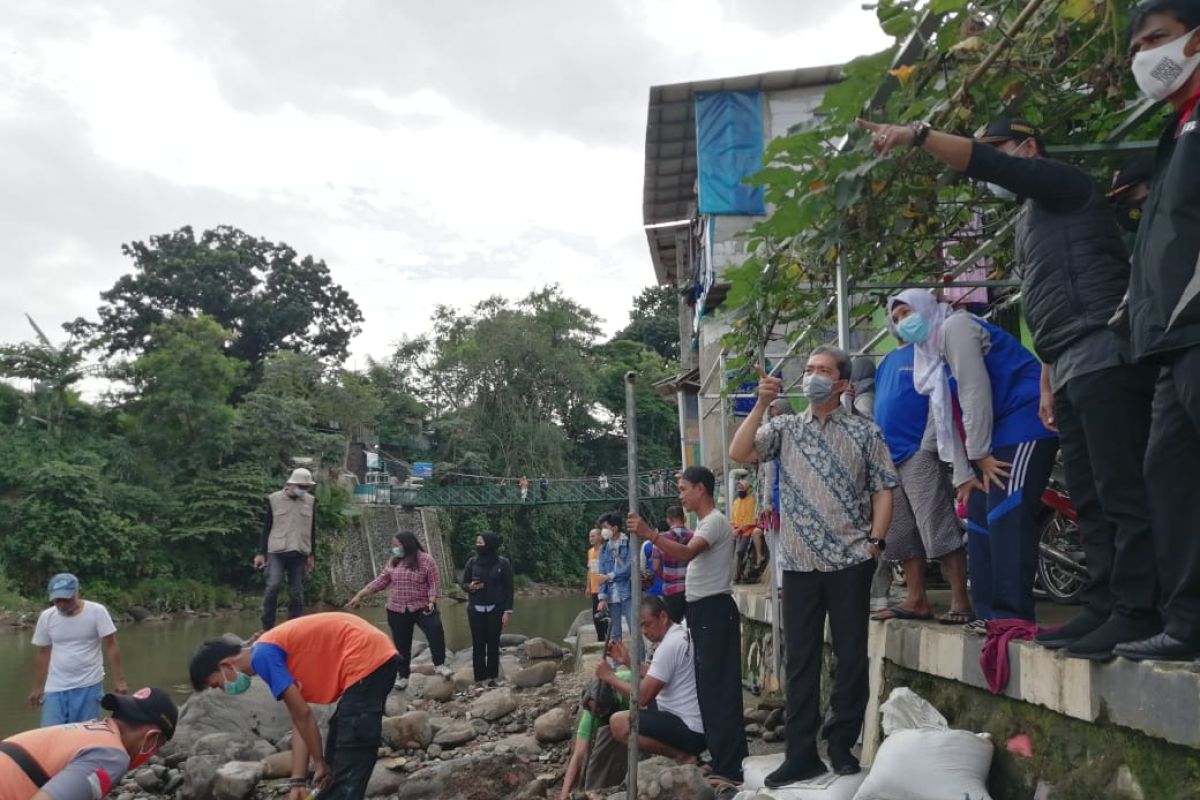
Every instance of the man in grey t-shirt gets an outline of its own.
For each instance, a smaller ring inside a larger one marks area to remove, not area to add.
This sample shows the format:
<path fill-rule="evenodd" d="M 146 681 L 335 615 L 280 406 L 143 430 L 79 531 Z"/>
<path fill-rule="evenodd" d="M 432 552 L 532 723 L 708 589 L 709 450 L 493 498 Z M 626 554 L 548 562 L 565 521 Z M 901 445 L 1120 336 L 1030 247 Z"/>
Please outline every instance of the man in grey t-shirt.
<path fill-rule="evenodd" d="M 693 466 L 685 469 L 679 481 L 679 501 L 685 509 L 697 514 L 700 520 L 690 541 L 685 545 L 663 536 L 635 514 L 629 514 L 627 528 L 653 543 L 669 559 L 688 562 L 685 590 L 687 599 L 685 617 L 694 644 L 697 693 L 715 780 L 737 784 L 742 782 L 742 762 L 749 754 L 742 726 L 729 724 L 730 719 L 741 720 L 743 712 L 740 660 L 741 646 L 739 613 L 731 595 L 734 554 L 734 535 L 729 522 L 716 508 L 713 498 L 716 477 L 705 467 Z"/>

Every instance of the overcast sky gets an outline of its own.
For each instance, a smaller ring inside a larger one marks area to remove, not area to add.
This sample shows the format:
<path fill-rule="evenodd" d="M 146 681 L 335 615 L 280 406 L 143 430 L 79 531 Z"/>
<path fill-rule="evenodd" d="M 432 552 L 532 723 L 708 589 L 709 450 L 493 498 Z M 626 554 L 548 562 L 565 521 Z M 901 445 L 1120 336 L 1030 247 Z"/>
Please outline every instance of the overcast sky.
<path fill-rule="evenodd" d="M 99 294 L 130 268 L 119 244 L 190 224 L 198 230 L 226 223 L 322 258 L 364 310 L 363 332 L 351 348 L 356 357 L 385 356 L 398 338 L 424 331 L 434 304 L 468 305 L 494 293 L 516 298 L 551 281 L 602 317 L 606 333 L 624 326 L 632 297 L 654 280 L 640 217 L 647 92 L 650 85 L 841 62 L 889 44 L 857 0 L 622 0 L 604 1 L 294 0 L 113 0 L 99 3 L 7 0 L 0 35 L 0 342 L 30 338 L 22 312 L 29 312 L 53 338 L 63 338 L 58 324 L 80 315 L 94 316 Z"/>

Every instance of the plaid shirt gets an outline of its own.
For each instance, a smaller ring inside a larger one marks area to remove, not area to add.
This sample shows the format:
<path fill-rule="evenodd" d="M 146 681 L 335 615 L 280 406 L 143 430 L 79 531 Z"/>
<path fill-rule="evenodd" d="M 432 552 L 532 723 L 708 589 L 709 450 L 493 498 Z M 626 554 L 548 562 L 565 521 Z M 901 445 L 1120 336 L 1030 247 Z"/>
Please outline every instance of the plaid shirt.
<path fill-rule="evenodd" d="M 390 587 L 386 609 L 397 612 L 421 611 L 427 608 L 431 599 L 440 595 L 440 578 L 436 564 L 432 558 L 424 552 L 418 552 L 416 569 L 411 569 L 403 559 L 394 567 L 390 558 L 379 576 L 366 588 L 370 592 L 376 592 Z"/>
<path fill-rule="evenodd" d="M 653 557 L 661 560 L 661 574 L 664 595 L 672 595 L 685 591 L 685 580 L 688 562 L 669 560 L 656 546 L 653 551 Z M 685 527 L 678 526 L 672 528 L 663 534 L 678 543 L 686 546 L 693 537 L 693 532 Z"/>

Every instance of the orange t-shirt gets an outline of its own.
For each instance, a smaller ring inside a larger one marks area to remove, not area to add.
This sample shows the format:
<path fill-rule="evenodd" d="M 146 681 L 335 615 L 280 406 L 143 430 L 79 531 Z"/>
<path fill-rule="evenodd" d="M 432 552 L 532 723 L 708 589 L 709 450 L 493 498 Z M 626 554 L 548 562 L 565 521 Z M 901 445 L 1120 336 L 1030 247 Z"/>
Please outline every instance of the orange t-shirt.
<path fill-rule="evenodd" d="M 21 746 L 51 779 L 44 789 L 60 789 L 67 792 L 88 788 L 102 796 L 123 777 L 128 767 L 129 759 L 114 721 L 110 719 L 46 727 L 16 734 L 3 741 Z M 39 790 L 12 758 L 0 752 L 0 800 L 30 800 Z"/>
<path fill-rule="evenodd" d="M 366 677 L 398 654 L 390 637 L 366 620 L 349 613 L 330 612 L 309 615 L 290 620 L 264 633 L 253 645 L 251 659 L 255 672 L 266 681 L 277 700 L 290 685 L 296 685 L 307 702 L 325 704 L 334 702 L 351 686 Z"/>
<path fill-rule="evenodd" d="M 599 572 L 600 547 L 593 547 L 588 550 L 588 566 L 587 587 L 589 595 L 595 595 L 599 593 L 604 580 L 603 576 Z"/>

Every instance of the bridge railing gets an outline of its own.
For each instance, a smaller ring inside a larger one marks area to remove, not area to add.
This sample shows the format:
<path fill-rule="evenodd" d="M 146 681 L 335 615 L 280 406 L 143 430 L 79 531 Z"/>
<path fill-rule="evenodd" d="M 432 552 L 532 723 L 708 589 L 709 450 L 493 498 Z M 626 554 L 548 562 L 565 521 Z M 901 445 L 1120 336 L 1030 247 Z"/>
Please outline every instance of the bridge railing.
<path fill-rule="evenodd" d="M 629 500 L 626 476 L 606 477 L 546 481 L 531 480 L 523 499 L 519 487 L 511 482 L 503 484 L 493 481 L 483 481 L 441 484 L 428 483 L 418 487 L 390 486 L 390 504 L 417 507 L 431 506 L 449 507 L 519 506 L 614 503 L 614 507 L 622 507 Z M 678 497 L 673 472 L 659 471 L 638 474 L 638 494 L 641 499 L 673 499 Z"/>

